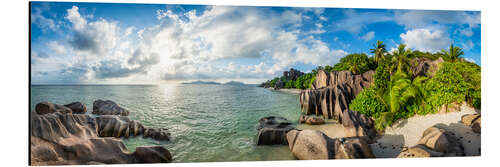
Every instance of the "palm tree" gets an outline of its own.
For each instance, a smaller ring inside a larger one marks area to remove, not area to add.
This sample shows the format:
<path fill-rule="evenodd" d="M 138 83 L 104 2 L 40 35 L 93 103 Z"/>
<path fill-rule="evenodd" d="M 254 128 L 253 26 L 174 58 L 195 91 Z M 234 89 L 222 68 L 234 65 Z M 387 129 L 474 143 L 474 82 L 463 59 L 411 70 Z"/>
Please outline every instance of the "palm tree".
<path fill-rule="evenodd" d="M 373 53 L 375 57 L 375 62 L 377 62 L 377 64 L 384 58 L 384 54 L 387 53 L 386 46 L 382 41 L 377 41 L 377 42 L 374 46 L 374 48 L 370 49 L 371 51 L 371 53 Z"/>
<path fill-rule="evenodd" d="M 464 55 L 464 53 L 460 47 L 456 47 L 451 44 L 448 51 L 447 51 L 443 49 L 442 50 L 442 51 L 446 58 L 453 62 L 457 60 L 460 56 Z"/>
<path fill-rule="evenodd" d="M 405 44 L 401 44 L 397 47 L 399 48 L 395 51 L 394 52 L 393 62 L 396 63 L 397 71 L 402 71 L 406 66 L 407 68 L 409 64 L 408 61 L 408 56 L 412 53 L 411 49 L 406 49 L 406 45 Z"/>

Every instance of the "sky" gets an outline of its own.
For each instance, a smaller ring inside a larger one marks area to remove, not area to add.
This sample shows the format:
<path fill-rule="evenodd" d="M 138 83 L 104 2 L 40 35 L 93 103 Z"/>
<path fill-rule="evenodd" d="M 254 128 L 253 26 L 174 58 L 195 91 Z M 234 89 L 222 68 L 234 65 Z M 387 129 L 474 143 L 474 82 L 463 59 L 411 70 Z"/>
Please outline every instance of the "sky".
<path fill-rule="evenodd" d="M 333 65 L 346 55 L 353 53 L 365 53 L 371 56 L 370 50 L 378 39 L 386 44 L 389 52 L 402 42 L 413 50 L 436 52 L 448 48 L 450 44 L 463 48 L 465 60 L 481 65 L 481 20 L 479 11 L 403 10 L 332 8 L 268 7 L 143 4 L 48 2 L 47 2 L 31 2 L 31 84 L 151 84 L 174 83 L 197 80 L 224 82 L 233 80 L 248 83 L 259 83 L 280 75 L 292 67 L 307 73 L 318 66 Z"/>

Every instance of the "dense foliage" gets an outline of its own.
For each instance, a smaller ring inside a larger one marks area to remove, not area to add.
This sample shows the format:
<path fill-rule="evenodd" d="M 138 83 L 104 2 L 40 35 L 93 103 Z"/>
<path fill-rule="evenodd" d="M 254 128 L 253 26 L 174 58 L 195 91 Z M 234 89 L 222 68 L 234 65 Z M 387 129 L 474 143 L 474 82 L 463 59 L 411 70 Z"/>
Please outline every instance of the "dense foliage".
<path fill-rule="evenodd" d="M 376 69 L 376 64 L 374 60 L 375 59 L 369 58 L 366 54 L 362 53 L 359 53 L 361 54 L 350 54 L 340 59 L 339 63 L 338 63 L 334 65 L 332 70 L 339 71 L 343 71 L 348 70 L 352 72 L 354 74 L 360 74 L 372 69 Z"/>
<path fill-rule="evenodd" d="M 451 45 L 447 52 L 445 49 L 442 53 L 429 53 L 409 50 L 402 44 L 393 53 L 382 56 L 379 56 L 378 65 L 375 71 L 373 85 L 369 88 L 364 89 L 355 99 L 351 101 L 349 108 L 360 112 L 375 119 L 375 127 L 380 130 L 393 124 L 396 120 L 410 117 L 416 114 L 424 115 L 437 112 L 438 108 L 445 104 L 466 102 L 476 108 L 480 108 L 481 102 L 481 77 L 480 67 L 476 64 L 465 61 L 461 57 L 463 53 L 460 48 Z M 420 76 L 412 77 L 409 63 L 412 58 L 425 58 L 433 60 L 438 59 L 441 56 L 446 62 L 440 64 L 437 72 L 431 77 Z M 376 45 L 372 51 L 380 50 L 380 45 Z"/>
<path fill-rule="evenodd" d="M 311 88 L 312 84 L 315 80 L 315 75 L 314 75 L 311 73 L 306 73 L 298 78 L 295 82 L 295 88 L 300 89 L 306 89 Z"/>

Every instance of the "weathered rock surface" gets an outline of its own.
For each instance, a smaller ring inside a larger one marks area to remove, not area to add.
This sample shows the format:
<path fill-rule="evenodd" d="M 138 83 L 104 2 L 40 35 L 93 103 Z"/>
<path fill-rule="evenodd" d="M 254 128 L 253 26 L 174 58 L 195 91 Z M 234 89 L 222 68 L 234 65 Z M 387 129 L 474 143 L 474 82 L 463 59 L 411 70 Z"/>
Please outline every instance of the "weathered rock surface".
<path fill-rule="evenodd" d="M 289 147 L 293 155 L 297 158 L 301 160 L 329 159 L 343 159 L 366 158 L 375 158 L 370 146 L 363 140 L 358 138 L 338 138 L 332 139 L 327 136 L 321 132 L 316 130 L 292 130 L 287 134 L 287 138 L 289 145 Z"/>
<path fill-rule="evenodd" d="M 325 120 L 323 118 L 310 116 L 305 115 L 301 115 L 299 119 L 299 123 L 303 123 L 311 125 L 318 125 L 325 124 Z"/>
<path fill-rule="evenodd" d="M 63 106 L 70 108 L 71 109 L 73 114 L 83 114 L 87 112 L 87 110 L 86 105 L 81 103 L 82 102 L 74 102 L 70 103 Z"/>
<path fill-rule="evenodd" d="M 464 125 L 469 126 L 471 127 L 473 132 L 477 133 L 481 133 L 481 114 L 467 114 L 463 116 L 462 116 L 461 120 Z"/>
<path fill-rule="evenodd" d="M 92 114 L 101 115 L 116 115 L 127 116 L 129 115 L 129 111 L 123 108 L 113 101 L 109 100 L 95 100 L 93 104 L 93 110 Z"/>
<path fill-rule="evenodd" d="M 171 159 L 165 151 L 160 145 L 145 149 L 138 147 L 139 153 L 135 152 L 133 153 L 128 151 L 121 140 L 113 138 L 107 138 L 99 137 L 97 131 L 97 124 L 95 120 L 88 115 L 82 114 L 63 114 L 59 112 L 48 113 L 42 115 L 31 113 L 31 132 L 30 137 L 31 153 L 31 165 L 48 165 L 103 164 L 128 163 L 159 162 L 169 162 Z"/>
<path fill-rule="evenodd" d="M 438 109 L 438 113 L 442 113 L 441 114 L 449 112 L 460 112 L 461 110 L 461 105 L 464 105 L 465 103 L 465 102 L 462 104 L 456 103 L 458 102 L 454 102 L 449 104 L 444 104 L 440 107 Z"/>
<path fill-rule="evenodd" d="M 37 114 L 45 114 L 58 112 L 66 114 L 67 113 L 72 113 L 72 110 L 69 108 L 65 106 L 52 103 L 48 102 L 40 102 L 35 106 L 35 110 Z"/>
<path fill-rule="evenodd" d="M 441 128 L 433 126 L 425 130 L 422 137 L 418 142 L 417 145 L 412 147 L 407 150 L 400 153 L 399 157 L 426 157 L 461 156 L 465 156 L 463 145 L 457 140 L 455 136 Z"/>
<path fill-rule="evenodd" d="M 109 115 L 104 115 L 96 117 L 98 135 L 101 137 L 114 137 L 118 138 L 123 137 L 127 138 L 131 136 L 135 137 L 142 134 L 146 138 L 148 137 L 157 140 L 170 140 L 170 133 L 168 133 L 167 129 L 163 128 L 156 129 L 152 128 L 146 128 L 141 124 L 134 120 L 130 120 L 127 116 Z"/>
<path fill-rule="evenodd" d="M 443 62 L 445 61 L 441 58 L 441 57 L 436 60 L 433 60 L 435 61 L 425 58 L 419 58 L 413 59 L 410 61 L 413 77 L 419 76 L 423 76 L 432 77 L 434 74 L 438 69 L 438 65 Z"/>
<path fill-rule="evenodd" d="M 259 126 L 257 127 L 258 133 L 257 145 L 272 145 L 279 144 L 284 145 L 288 144 L 287 141 L 286 136 L 288 131 L 295 129 L 292 125 L 292 123 L 286 119 L 282 117 L 279 117 L 271 116 L 269 117 L 265 117 L 260 119 L 259 122 Z"/>
<path fill-rule="evenodd" d="M 343 112 L 341 119 L 342 125 L 343 125 L 346 136 L 347 137 L 358 137 L 363 139 L 370 144 L 374 142 L 376 137 L 377 133 L 374 126 L 374 122 L 371 118 L 364 115 L 356 111 L 348 110 Z"/>
<path fill-rule="evenodd" d="M 348 109 L 348 105 L 363 88 L 369 87 L 373 79 L 372 78 L 374 71 L 369 71 L 359 75 L 354 75 L 348 71 L 342 71 L 340 72 L 334 71 L 330 73 L 320 70 L 317 75 L 312 87 L 315 89 L 309 89 L 301 91 L 300 95 L 301 111 L 306 114 L 311 114 L 322 115 L 326 118 L 340 119 L 344 111 Z"/>

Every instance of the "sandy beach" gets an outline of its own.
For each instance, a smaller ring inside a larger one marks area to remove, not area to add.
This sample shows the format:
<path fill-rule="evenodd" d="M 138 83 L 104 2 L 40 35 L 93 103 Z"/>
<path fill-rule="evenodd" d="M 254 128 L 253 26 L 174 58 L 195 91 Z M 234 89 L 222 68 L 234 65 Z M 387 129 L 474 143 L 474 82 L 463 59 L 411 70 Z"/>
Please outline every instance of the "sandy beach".
<path fill-rule="evenodd" d="M 477 112 L 473 108 L 463 105 L 460 112 L 451 112 L 443 114 L 435 114 L 423 116 L 415 116 L 408 119 L 400 120 L 391 127 L 387 128 L 384 135 L 378 138 L 377 142 L 371 145 L 373 152 L 377 158 L 396 158 L 405 147 L 410 147 L 416 145 L 418 141 L 422 136 L 423 132 L 428 128 L 437 124 L 437 126 L 453 133 L 464 146 L 465 154 L 468 156 L 480 156 L 481 137 L 480 134 L 473 133 L 470 127 L 466 126 L 461 123 L 461 117 L 466 114 L 472 114 Z M 344 137 L 344 130 L 342 126 L 335 121 L 329 119 L 325 125 L 306 125 L 302 124 L 297 127 L 300 129 L 312 129 L 321 131 L 331 138 Z"/>
<path fill-rule="evenodd" d="M 272 88 L 268 88 L 275 91 L 279 91 L 289 93 L 296 94 L 300 94 L 301 90 L 302 89 L 281 89 L 275 90 Z"/>

